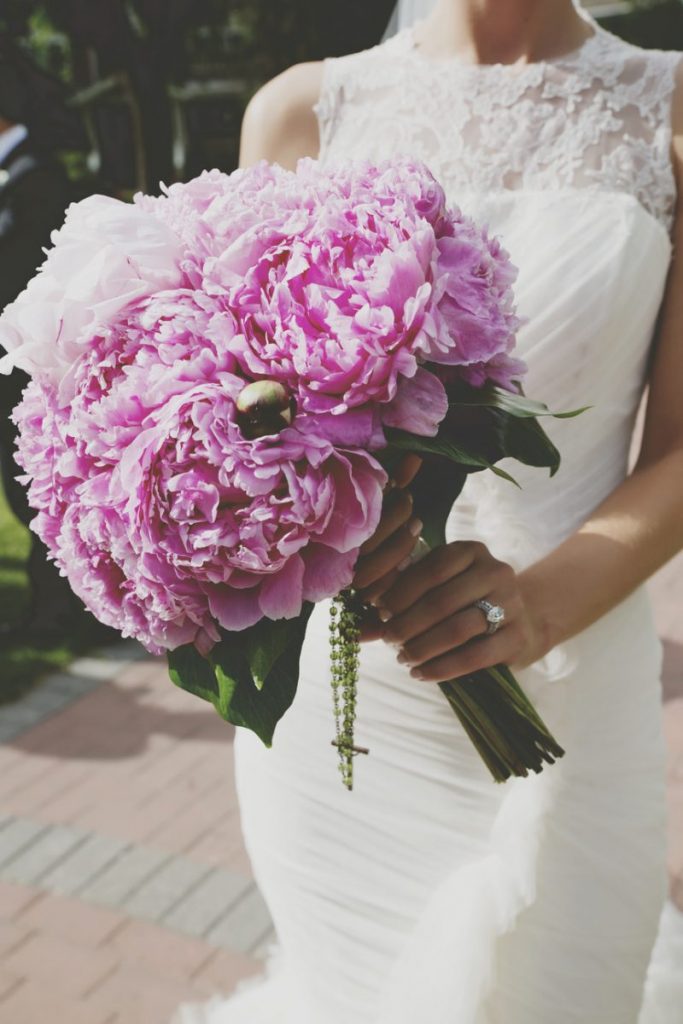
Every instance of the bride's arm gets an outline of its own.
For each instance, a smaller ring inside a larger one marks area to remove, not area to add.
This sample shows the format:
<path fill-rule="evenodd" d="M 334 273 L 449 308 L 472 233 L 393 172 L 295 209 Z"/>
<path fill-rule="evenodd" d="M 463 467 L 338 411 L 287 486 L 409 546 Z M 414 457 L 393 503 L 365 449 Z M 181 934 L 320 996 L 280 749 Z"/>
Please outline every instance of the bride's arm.
<path fill-rule="evenodd" d="M 264 159 L 294 170 L 298 159 L 305 156 L 317 157 L 319 149 L 319 134 L 314 108 L 319 96 L 322 82 L 322 63 L 306 63 L 291 67 L 262 87 L 251 99 L 246 110 L 242 126 L 240 152 L 240 167 L 250 166 Z"/>
<path fill-rule="evenodd" d="M 674 251 L 652 365 L 646 422 L 640 455 L 634 471 L 565 542 L 548 555 L 519 574 L 495 559 L 483 545 L 458 542 L 430 552 L 422 561 L 408 568 L 379 600 L 380 613 L 386 624 L 383 637 L 399 647 L 399 659 L 411 666 L 416 677 L 438 682 L 502 662 L 522 668 L 597 621 L 683 548 L 683 74 L 674 103 L 674 155 L 679 197 L 674 239 Z M 491 637 L 481 637 L 485 617 L 470 604 L 480 596 L 502 605 L 507 613 L 506 625 Z"/>
<path fill-rule="evenodd" d="M 679 199 L 674 234 L 674 256 L 667 285 L 657 345 L 652 363 L 646 419 L 639 457 L 632 475 L 608 497 L 583 526 L 557 550 L 522 574 L 522 587 L 544 630 L 543 646 L 550 647 L 594 622 L 683 548 L 683 102 L 683 73 L 679 78 L 674 113 L 674 157 Z"/>

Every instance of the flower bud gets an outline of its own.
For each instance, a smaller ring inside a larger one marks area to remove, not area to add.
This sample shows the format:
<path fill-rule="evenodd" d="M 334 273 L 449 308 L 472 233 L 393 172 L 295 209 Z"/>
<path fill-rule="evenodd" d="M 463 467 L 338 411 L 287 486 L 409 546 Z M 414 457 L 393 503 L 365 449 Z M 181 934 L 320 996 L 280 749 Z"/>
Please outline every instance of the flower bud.
<path fill-rule="evenodd" d="M 295 401 L 286 387 L 279 382 L 271 380 L 259 380 L 246 385 L 239 394 L 236 402 L 237 422 L 244 437 L 250 440 L 279 432 L 292 423 L 296 409 Z"/>

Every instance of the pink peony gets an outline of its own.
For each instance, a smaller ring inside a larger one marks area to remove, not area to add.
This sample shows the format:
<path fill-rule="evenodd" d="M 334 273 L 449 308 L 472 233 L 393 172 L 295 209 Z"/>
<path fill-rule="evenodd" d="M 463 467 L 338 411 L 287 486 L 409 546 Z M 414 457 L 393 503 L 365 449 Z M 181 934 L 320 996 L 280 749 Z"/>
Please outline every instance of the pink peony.
<path fill-rule="evenodd" d="M 71 207 L 39 274 L 0 319 L 0 340 L 9 353 L 4 363 L 21 366 L 35 376 L 15 414 L 21 433 L 19 453 L 36 518 L 33 525 L 80 597 L 98 617 L 157 652 L 191 642 L 205 652 L 226 630 L 243 630 L 261 619 L 295 618 L 304 603 L 332 596 L 350 584 L 359 549 L 377 527 L 386 475 L 373 454 L 386 446 L 385 428 L 397 427 L 425 437 L 435 435 L 449 408 L 445 385 L 455 374 L 477 385 L 493 380 L 507 387 L 523 368 L 509 356 L 517 324 L 512 301 L 513 268 L 498 243 L 447 204 L 442 189 L 423 165 L 409 162 L 343 165 L 330 172 L 305 159 L 296 174 L 266 163 L 228 176 L 212 170 L 155 198 L 138 195 L 133 206 L 97 196 Z M 248 385 L 282 403 L 275 411 L 245 397 Z"/>
<path fill-rule="evenodd" d="M 19 459 L 30 482 L 30 502 L 39 511 L 32 528 L 44 539 L 78 595 L 100 620 L 140 639 L 153 652 L 193 641 L 205 648 L 218 639 L 217 626 L 243 630 L 265 616 L 275 619 L 299 615 L 303 601 L 327 598 L 350 584 L 359 547 L 377 527 L 386 475 L 372 457 L 362 451 L 341 451 L 309 431 L 293 428 L 248 442 L 236 422 L 235 403 L 246 382 L 232 372 L 234 360 L 224 347 L 210 345 L 211 317 L 197 296 L 182 292 L 161 294 L 120 318 L 90 349 L 74 377 L 76 393 L 69 410 L 59 405 L 55 389 L 32 382 L 14 416 L 21 429 Z"/>
<path fill-rule="evenodd" d="M 455 208 L 448 208 L 443 190 L 423 164 L 400 160 L 380 166 L 349 162 L 330 173 L 311 160 L 301 160 L 296 174 L 265 163 L 228 177 L 210 171 L 186 185 L 173 185 L 163 198 L 139 197 L 138 202 L 180 232 L 193 254 L 182 265 L 194 285 L 235 316 L 240 328 L 229 344 L 245 376 L 281 379 L 296 393 L 299 409 L 315 417 L 315 429 L 337 442 L 340 431 L 333 418 L 357 409 L 353 443 L 376 449 L 383 446 L 382 423 L 434 436 L 448 408 L 437 370 L 430 381 L 399 396 L 425 362 L 459 366 L 463 377 L 473 382 L 482 378 L 481 366 L 495 360 L 497 382 L 509 387 L 524 367 L 508 358 L 519 322 L 514 314 L 512 286 L 516 273 L 502 247 Z M 427 395 L 429 400 L 419 406 L 419 419 L 411 418 L 409 394 Z"/>

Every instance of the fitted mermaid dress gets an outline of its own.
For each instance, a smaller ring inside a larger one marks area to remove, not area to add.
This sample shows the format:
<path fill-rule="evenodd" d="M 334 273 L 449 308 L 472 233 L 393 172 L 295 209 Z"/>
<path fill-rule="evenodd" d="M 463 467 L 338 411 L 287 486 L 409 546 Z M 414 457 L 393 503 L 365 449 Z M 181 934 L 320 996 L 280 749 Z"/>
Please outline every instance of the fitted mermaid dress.
<path fill-rule="evenodd" d="M 371 753 L 356 760 L 354 792 L 343 789 L 336 762 L 328 662 L 328 605 L 316 607 L 303 648 L 299 693 L 268 751 L 253 734 L 239 729 L 235 744 L 236 774 L 245 842 L 277 933 L 266 975 L 207 1007 L 185 1011 L 184 1020 L 209 1024 L 661 1024 L 683 1023 L 683 941 L 679 912 L 665 900 L 665 752 L 661 726 L 660 649 L 645 588 L 639 588 L 606 616 L 517 676 L 568 754 L 541 774 L 496 787 L 436 685 L 416 682 L 383 641 L 363 645 L 355 739 Z M 558 475 L 510 465 L 522 489 L 487 473 L 472 475 L 448 518 L 447 539 L 479 539 L 518 570 L 541 558 L 579 527 L 626 475 L 630 442 L 671 257 L 675 186 L 670 155 L 672 94 L 679 54 L 634 48 L 593 24 L 594 36 L 562 59 L 522 66 L 477 65 L 422 56 L 409 29 L 369 51 L 326 61 L 318 110 L 324 162 L 405 154 L 425 160 L 454 202 L 499 235 L 518 268 L 519 352 L 530 366 L 525 390 L 557 410 L 591 406 L 580 418 L 546 423 L 564 458 Z"/>

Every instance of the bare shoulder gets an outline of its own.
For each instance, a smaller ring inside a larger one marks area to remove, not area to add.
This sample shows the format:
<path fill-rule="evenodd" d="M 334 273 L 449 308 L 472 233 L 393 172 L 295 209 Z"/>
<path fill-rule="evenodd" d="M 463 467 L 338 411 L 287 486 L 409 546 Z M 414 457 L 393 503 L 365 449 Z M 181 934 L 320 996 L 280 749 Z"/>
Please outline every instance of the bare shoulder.
<path fill-rule="evenodd" d="M 294 65 L 261 87 L 248 104 L 242 125 L 240 166 L 249 166 L 263 159 L 292 169 L 300 157 L 307 156 L 317 157 L 319 149 L 319 132 L 314 107 L 320 95 L 323 72 L 323 62 L 313 62 Z"/>

